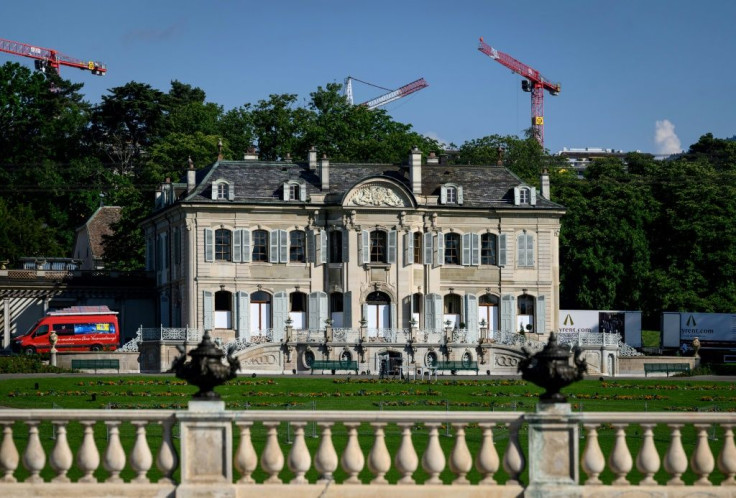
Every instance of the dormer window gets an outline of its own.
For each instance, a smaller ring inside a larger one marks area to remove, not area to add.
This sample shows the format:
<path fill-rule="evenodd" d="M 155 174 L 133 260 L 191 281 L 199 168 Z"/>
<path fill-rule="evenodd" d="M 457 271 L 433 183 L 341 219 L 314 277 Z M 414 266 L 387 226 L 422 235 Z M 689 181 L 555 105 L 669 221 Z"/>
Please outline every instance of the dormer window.
<path fill-rule="evenodd" d="M 212 200 L 234 200 L 234 185 L 224 180 L 217 180 L 212 183 Z"/>
<path fill-rule="evenodd" d="M 306 185 L 303 184 L 296 181 L 288 181 L 283 186 L 283 201 L 306 201 Z"/>
<path fill-rule="evenodd" d="M 517 187 L 514 187 L 514 205 L 536 205 L 536 188 L 527 186 L 521 186 Z"/>
<path fill-rule="evenodd" d="M 462 187 L 454 184 L 446 184 L 441 187 L 440 202 L 442 204 L 457 205 L 461 205 L 463 202 L 463 191 Z"/>

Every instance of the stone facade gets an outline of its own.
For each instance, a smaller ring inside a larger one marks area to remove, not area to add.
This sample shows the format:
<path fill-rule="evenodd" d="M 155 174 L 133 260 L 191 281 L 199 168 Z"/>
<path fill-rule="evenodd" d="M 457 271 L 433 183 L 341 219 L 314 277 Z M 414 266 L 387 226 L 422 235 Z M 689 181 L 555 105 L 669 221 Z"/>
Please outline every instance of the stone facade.
<path fill-rule="evenodd" d="M 563 207 L 549 200 L 548 187 L 539 192 L 501 166 L 459 166 L 442 164 L 432 156 L 424 160 L 416 148 L 410 152 L 408 164 L 332 164 L 312 150 L 306 163 L 260 161 L 249 155 L 242 161 L 219 161 L 198 171 L 191 164 L 185 183 L 164 183 L 157 197 L 155 213 L 143 223 L 147 245 L 147 269 L 156 273 L 159 322 L 164 326 L 217 330 L 222 336 L 253 343 L 283 341 L 287 324 L 295 330 L 318 331 L 329 325 L 337 330 L 366 329 L 366 342 L 413 327 L 422 331 L 462 330 L 469 344 L 477 344 L 485 325 L 488 338 L 497 332 L 523 332 L 545 335 L 556 326 L 559 306 L 558 236 Z"/>

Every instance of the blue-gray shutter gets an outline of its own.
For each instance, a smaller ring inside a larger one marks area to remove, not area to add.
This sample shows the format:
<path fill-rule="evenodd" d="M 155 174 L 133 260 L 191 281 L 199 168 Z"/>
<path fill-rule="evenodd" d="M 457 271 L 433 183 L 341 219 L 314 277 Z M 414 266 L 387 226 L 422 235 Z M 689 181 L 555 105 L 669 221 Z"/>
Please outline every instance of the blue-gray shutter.
<path fill-rule="evenodd" d="M 213 230 L 209 228 L 204 228 L 204 256 L 206 262 L 210 262 L 214 261 L 214 237 Z"/>
<path fill-rule="evenodd" d="M 546 311 L 545 296 L 541 295 L 536 298 L 535 320 L 536 318 L 535 333 L 542 334 L 546 333 L 545 327 L 546 315 Z"/>
<path fill-rule="evenodd" d="M 310 330 L 319 330 L 325 328 L 325 321 L 327 318 L 328 311 L 327 306 L 327 294 L 319 290 L 309 294 L 308 303 L 308 325 Z"/>
<path fill-rule="evenodd" d="M 160 323 L 162 327 L 168 327 L 171 325 L 170 321 L 169 298 L 167 294 L 163 293 L 160 296 Z"/>
<path fill-rule="evenodd" d="M 409 232 L 404 234 L 403 238 L 404 242 L 404 258 L 405 266 L 409 265 L 414 263 L 414 252 L 413 237 L 413 233 Z"/>
<path fill-rule="evenodd" d="M 236 293 L 237 313 L 237 320 L 238 338 L 249 340 L 250 338 L 250 297 L 247 292 L 239 291 Z"/>
<path fill-rule="evenodd" d="M 461 265 L 467 266 L 471 264 L 471 259 L 472 255 L 471 250 L 472 249 L 471 234 L 470 233 L 461 234 L 462 236 Z"/>
<path fill-rule="evenodd" d="M 392 302 L 390 304 L 390 321 L 389 328 L 393 329 L 397 329 L 400 328 L 397 323 L 397 308 L 396 303 Z"/>
<path fill-rule="evenodd" d="M 282 200 L 284 201 L 288 201 L 290 200 L 289 195 L 290 197 L 290 186 L 288 183 L 284 183 L 282 187 L 283 189 Z"/>
<path fill-rule="evenodd" d="M 530 190 L 530 204 L 532 205 L 536 205 L 536 187 L 531 187 Z"/>
<path fill-rule="evenodd" d="M 507 234 L 500 234 L 498 238 L 498 266 L 503 267 L 507 265 Z"/>
<path fill-rule="evenodd" d="M 341 230 L 342 236 L 342 262 L 349 262 L 350 246 L 349 237 L 350 231 L 346 228 Z"/>
<path fill-rule="evenodd" d="M 480 234 L 474 232 L 471 236 L 472 246 L 471 251 L 471 266 L 480 266 Z"/>
<path fill-rule="evenodd" d="M 219 182 L 213 182 L 211 185 L 211 199 L 213 200 L 217 200 L 218 192 L 218 188 Z"/>
<path fill-rule="evenodd" d="M 427 323 L 431 323 L 433 329 L 439 331 L 443 329 L 443 300 L 441 295 L 434 293 L 428 295 L 431 300 L 432 304 L 433 316 L 430 322 L 424 322 Z"/>
<path fill-rule="evenodd" d="M 238 263 L 242 261 L 242 229 L 236 229 L 233 231 L 232 248 L 232 261 Z"/>
<path fill-rule="evenodd" d="M 279 291 L 274 294 L 273 301 L 273 318 L 272 322 L 273 338 L 273 342 L 277 343 L 284 339 L 285 335 L 285 331 L 286 321 L 288 317 L 288 306 L 289 302 L 287 293 L 284 291 Z"/>
<path fill-rule="evenodd" d="M 361 263 L 366 264 L 370 263 L 370 233 L 366 230 L 362 230 L 360 234 L 360 238 L 361 258 Z"/>
<path fill-rule="evenodd" d="M 387 263 L 392 264 L 396 263 L 397 241 L 397 230 L 392 230 L 388 232 Z"/>
<path fill-rule="evenodd" d="M 348 292 L 343 293 L 343 328 L 352 328 L 352 310 L 351 306 L 352 302 L 352 296 L 351 291 L 346 291 Z"/>
<path fill-rule="evenodd" d="M 228 200 L 234 200 L 235 196 L 235 186 L 232 184 L 228 184 Z"/>
<path fill-rule="evenodd" d="M 517 260 L 516 262 L 517 266 L 527 266 L 526 261 L 526 235 L 523 233 L 517 236 Z"/>
<path fill-rule="evenodd" d="M 440 204 L 446 204 L 447 202 L 447 187 L 443 185 L 442 187 L 441 185 Z"/>
<path fill-rule="evenodd" d="M 288 263 L 288 233 L 284 230 L 278 230 L 279 238 L 279 263 Z"/>
<path fill-rule="evenodd" d="M 477 341 L 479 329 L 478 328 L 478 297 L 472 294 L 465 294 L 465 314 L 464 321 L 466 325 L 468 342 L 473 343 Z"/>
<path fill-rule="evenodd" d="M 436 236 L 437 244 L 437 257 L 436 266 L 440 266 L 444 264 L 445 254 L 445 244 L 444 235 L 442 232 L 438 232 Z"/>
<path fill-rule="evenodd" d="M 251 246 L 250 239 L 250 230 L 246 229 L 242 229 L 242 262 L 250 262 L 252 258 Z"/>
<path fill-rule="evenodd" d="M 463 205 L 463 188 L 464 187 L 461 186 L 457 187 L 457 203 L 461 205 L 462 203 Z"/>
<path fill-rule="evenodd" d="M 279 263 L 279 230 L 271 230 L 269 238 L 270 245 L 269 250 L 269 263 Z"/>
<path fill-rule="evenodd" d="M 534 235 L 527 233 L 527 266 L 534 266 L 535 262 L 534 253 Z"/>
<path fill-rule="evenodd" d="M 426 294 L 424 297 L 424 318 L 425 328 L 432 330 L 436 329 L 435 310 L 435 302 L 433 298 L 434 294 Z"/>
<path fill-rule="evenodd" d="M 305 242 L 307 246 L 306 257 L 307 255 L 307 262 L 316 263 L 316 232 L 313 230 L 307 230 L 306 233 Z"/>
<path fill-rule="evenodd" d="M 214 294 L 209 291 L 203 291 L 203 326 L 205 330 L 212 330 L 214 323 Z"/>
<path fill-rule="evenodd" d="M 307 194 L 306 185 L 303 184 L 299 186 L 299 200 L 303 202 L 307 200 Z"/>
<path fill-rule="evenodd" d="M 501 299 L 500 322 L 500 327 L 502 332 L 509 333 L 516 332 L 515 319 L 515 297 L 512 295 L 503 295 Z"/>
<path fill-rule="evenodd" d="M 520 187 L 514 187 L 514 205 L 519 205 L 520 203 Z"/>
<path fill-rule="evenodd" d="M 423 259 L 422 264 L 429 265 L 433 264 L 433 235 L 430 231 L 423 234 Z"/>
<path fill-rule="evenodd" d="M 319 232 L 319 264 L 327 264 L 327 233 L 324 229 Z"/>

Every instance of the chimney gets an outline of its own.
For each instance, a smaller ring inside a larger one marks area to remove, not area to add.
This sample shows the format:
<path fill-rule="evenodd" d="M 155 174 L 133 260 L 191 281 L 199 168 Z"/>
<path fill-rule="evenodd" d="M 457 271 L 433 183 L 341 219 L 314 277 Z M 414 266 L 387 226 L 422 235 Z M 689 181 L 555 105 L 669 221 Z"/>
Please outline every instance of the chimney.
<path fill-rule="evenodd" d="M 316 148 L 313 146 L 309 149 L 308 154 L 308 158 L 309 170 L 311 171 L 315 171 L 317 167 L 317 152 Z"/>
<path fill-rule="evenodd" d="M 329 190 L 329 161 L 324 153 L 323 156 L 319 163 L 319 173 L 321 181 L 321 190 L 325 191 Z"/>
<path fill-rule="evenodd" d="M 258 160 L 258 156 L 256 148 L 254 146 L 250 146 L 246 152 L 245 151 L 243 159 L 246 161 L 251 161 Z"/>
<path fill-rule="evenodd" d="M 546 168 L 544 168 L 540 178 L 541 194 L 542 197 L 550 201 L 550 181 L 548 171 Z"/>
<path fill-rule="evenodd" d="M 218 161 L 222 161 L 224 157 L 223 156 L 223 143 L 221 139 L 221 137 L 218 141 Z"/>
<path fill-rule="evenodd" d="M 426 162 L 428 165 L 433 164 L 439 164 L 439 158 L 436 156 L 435 152 L 430 152 Z"/>
<path fill-rule="evenodd" d="M 421 177 L 422 155 L 418 147 L 414 146 L 411 151 L 409 160 L 410 176 L 411 189 L 414 194 L 421 194 L 421 185 L 422 184 Z"/>
<path fill-rule="evenodd" d="M 192 192 L 196 185 L 196 172 L 194 168 L 194 164 L 190 155 L 188 159 L 187 182 L 187 192 Z"/>

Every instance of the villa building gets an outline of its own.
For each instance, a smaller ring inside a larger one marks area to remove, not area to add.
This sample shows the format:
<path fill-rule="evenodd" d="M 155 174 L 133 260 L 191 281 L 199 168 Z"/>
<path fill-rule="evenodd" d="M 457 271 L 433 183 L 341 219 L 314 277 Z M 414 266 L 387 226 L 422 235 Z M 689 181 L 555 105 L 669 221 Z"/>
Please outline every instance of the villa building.
<path fill-rule="evenodd" d="M 443 330 L 449 327 L 466 330 L 468 342 L 478 339 L 479 330 L 545 334 L 556 327 L 559 304 L 558 236 L 564 208 L 550 200 L 548 176 L 542 174 L 540 190 L 525 183 L 503 166 L 446 165 L 432 154 L 424 159 L 417 148 L 411 150 L 406 164 L 335 164 L 312 149 L 306 162 L 262 161 L 252 151 L 241 161 L 220 160 L 200 170 L 190 163 L 185 183 L 165 182 L 157 194 L 155 211 L 144 223 L 148 271 L 155 271 L 161 326 L 212 329 L 226 340 L 239 339 L 257 343 L 263 335 L 278 344 L 288 323 L 294 330 L 318 330 L 328 324 L 337 329 L 366 328 L 370 339 L 397 329 Z"/>

